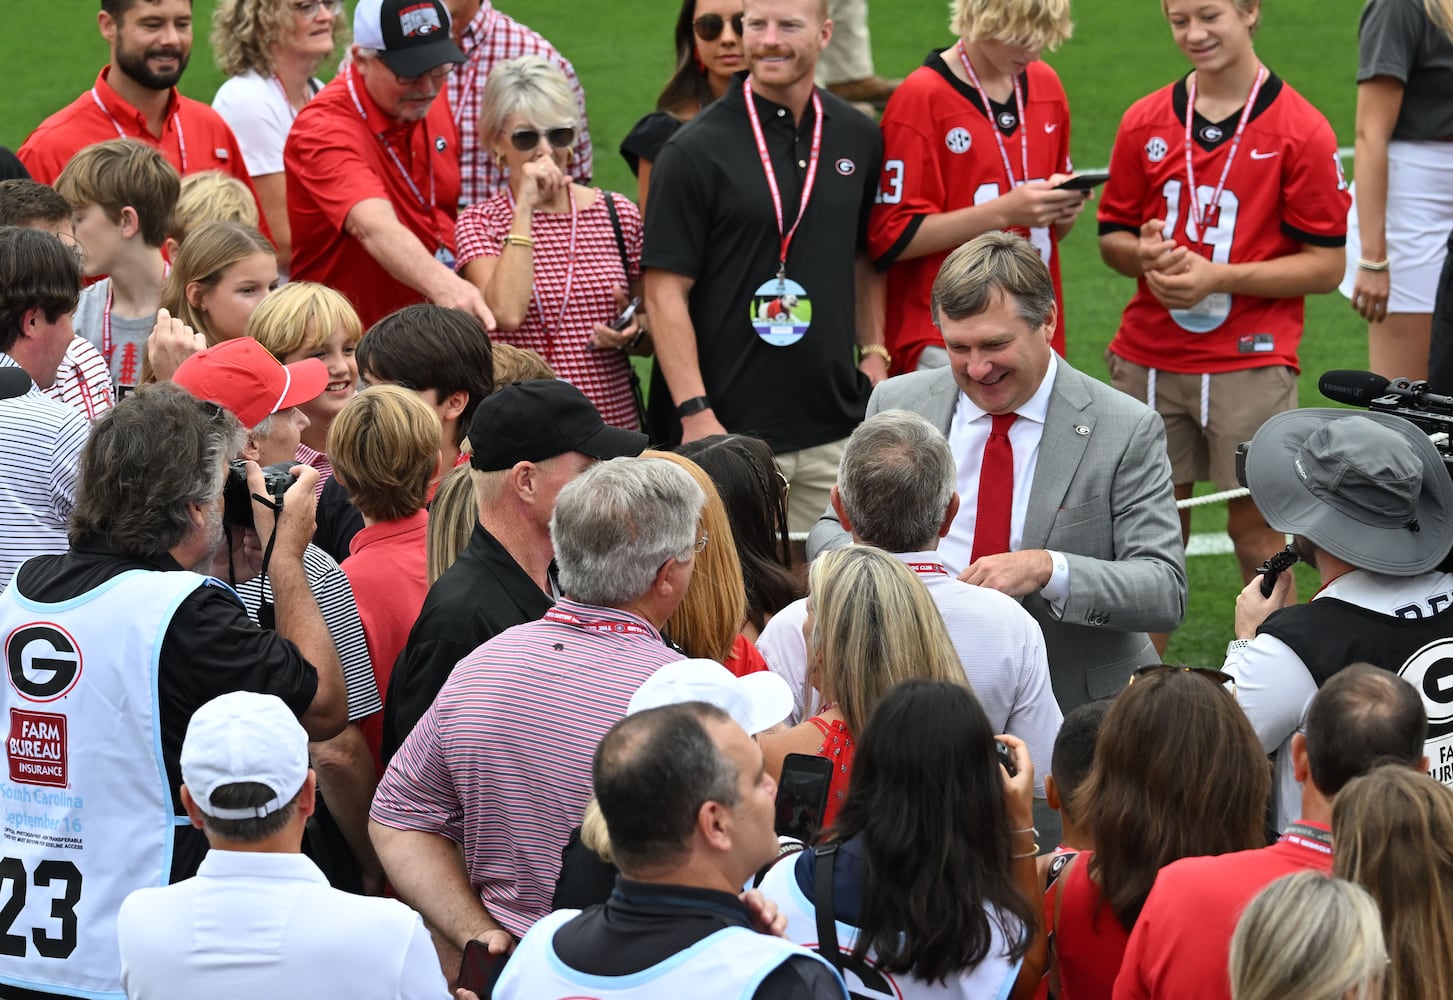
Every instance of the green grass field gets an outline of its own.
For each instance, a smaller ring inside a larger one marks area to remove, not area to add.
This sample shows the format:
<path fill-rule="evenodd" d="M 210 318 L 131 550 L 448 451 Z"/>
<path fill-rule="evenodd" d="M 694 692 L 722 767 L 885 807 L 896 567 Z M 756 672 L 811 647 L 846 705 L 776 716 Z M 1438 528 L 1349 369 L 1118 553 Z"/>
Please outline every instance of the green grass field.
<path fill-rule="evenodd" d="M 669 0 L 640 3 L 569 0 L 504 0 L 497 5 L 544 34 L 574 63 L 588 95 L 598 183 L 631 194 L 635 183 L 615 149 L 634 121 L 651 108 L 672 63 L 671 31 L 677 7 Z M 1073 155 L 1081 169 L 1106 164 L 1120 114 L 1135 99 L 1184 72 L 1186 64 L 1173 43 L 1156 0 L 1081 0 L 1075 8 L 1076 35 L 1050 58 L 1069 93 L 1074 120 Z M 51 0 L 22 14 L 5 0 L 7 30 L 0 34 L 0 67 L 12 97 L 0 109 L 0 143 L 15 149 L 37 123 L 90 85 L 108 53 L 94 26 L 98 0 Z M 1267 0 L 1256 45 L 1263 60 L 1327 115 L 1344 147 L 1352 145 L 1357 22 L 1362 0 Z M 1087 216 L 1062 247 L 1070 361 L 1080 369 L 1104 377 L 1103 353 L 1134 286 L 1102 265 L 1095 248 L 1093 219 Z M 1190 560 L 1190 610 L 1167 655 L 1173 661 L 1218 665 L 1231 629 L 1233 601 L 1241 583 L 1232 556 L 1200 556 Z M 903 76 L 919 65 L 928 50 L 948 44 L 947 5 L 939 0 L 874 0 L 870 14 L 877 68 L 884 75 Z M 1339 295 L 1308 302 L 1300 394 L 1303 405 L 1319 405 L 1315 378 L 1327 368 L 1366 367 L 1365 328 Z M 182 91 L 207 101 L 221 81 L 207 42 L 212 0 L 196 0 L 197 37 Z M 1199 508 L 1193 529 L 1199 533 L 1224 530 L 1224 508 Z M 1304 573 L 1299 591 L 1309 595 L 1316 584 Z"/>

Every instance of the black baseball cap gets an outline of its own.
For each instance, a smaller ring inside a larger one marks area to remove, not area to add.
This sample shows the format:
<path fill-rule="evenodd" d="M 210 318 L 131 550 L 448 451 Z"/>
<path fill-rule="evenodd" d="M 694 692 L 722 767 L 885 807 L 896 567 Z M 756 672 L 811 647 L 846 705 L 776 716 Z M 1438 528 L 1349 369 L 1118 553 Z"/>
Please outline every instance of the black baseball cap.
<path fill-rule="evenodd" d="M 522 461 L 539 462 L 569 452 L 578 452 L 599 460 L 639 456 L 649 442 L 645 434 L 606 425 L 593 404 L 578 388 L 561 380 L 545 379 L 512 383 L 492 393 L 480 403 L 470 424 L 469 439 L 472 447 L 471 466 L 478 471 L 498 471 L 508 469 Z"/>
<path fill-rule="evenodd" d="M 441 0 L 359 0 L 354 12 L 353 31 L 355 43 L 361 47 L 378 50 L 380 59 L 399 77 L 415 77 L 448 63 L 463 63 L 466 57 L 451 38 L 449 13 Z"/>

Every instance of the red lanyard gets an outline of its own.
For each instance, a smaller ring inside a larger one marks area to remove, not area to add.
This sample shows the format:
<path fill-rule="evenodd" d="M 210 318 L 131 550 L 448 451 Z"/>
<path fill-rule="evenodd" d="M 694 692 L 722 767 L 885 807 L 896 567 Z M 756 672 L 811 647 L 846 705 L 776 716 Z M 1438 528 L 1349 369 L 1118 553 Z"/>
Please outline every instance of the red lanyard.
<path fill-rule="evenodd" d="M 949 575 L 945 566 L 940 562 L 911 562 L 906 564 L 913 571 L 920 576 L 937 575 Z"/>
<path fill-rule="evenodd" d="M 982 103 L 984 112 L 990 123 L 1009 185 L 1009 191 L 1029 180 L 1027 129 L 1022 91 L 1018 77 L 1013 77 L 1013 92 L 1015 97 L 1021 157 L 1022 177 L 1016 181 L 1002 136 L 996 120 L 992 104 L 968 58 L 964 44 L 961 40 L 956 47 L 963 68 L 971 84 L 975 89 Z"/>
<path fill-rule="evenodd" d="M 561 306 L 556 323 L 555 333 L 563 331 L 566 312 L 569 306 L 576 260 L 576 241 L 578 216 L 573 188 L 573 184 L 568 184 L 567 189 L 570 211 L 570 233 L 567 254 L 567 269 Z M 539 282 L 535 280 L 532 284 L 532 299 L 540 320 L 542 331 L 548 336 L 551 332 L 546 321 L 544 305 L 539 293 Z M 511 190 L 506 184 L 505 190 L 512 215 L 516 204 Z M 548 349 L 554 346 L 547 339 L 547 353 L 554 353 Z"/>
<path fill-rule="evenodd" d="M 427 200 L 411 176 L 398 155 L 382 132 L 374 132 L 373 135 L 391 159 L 397 170 L 426 214 L 432 215 L 435 209 L 435 178 L 432 154 L 426 151 L 426 160 L 428 167 L 428 180 L 429 190 Z M 354 69 L 350 67 L 346 76 L 346 85 L 358 113 L 365 124 L 369 124 L 369 117 L 357 94 L 354 79 Z"/>
<path fill-rule="evenodd" d="M 1193 170 L 1193 124 L 1197 91 L 1197 73 L 1192 73 L 1187 85 L 1187 103 L 1184 146 L 1189 200 L 1189 215 L 1197 230 L 1196 246 L 1204 244 L 1205 234 L 1204 220 L 1211 219 L 1213 224 L 1218 219 L 1219 207 L 1231 166 L 1236 156 L 1259 92 L 1265 80 L 1269 75 L 1263 66 L 1258 64 L 1257 74 L 1246 102 L 1243 108 L 1217 185 L 1210 201 L 1202 209 Z"/>
<path fill-rule="evenodd" d="M 791 241 L 805 214 L 814 185 L 821 151 L 821 141 L 824 116 L 820 96 L 814 88 L 812 102 L 815 119 L 809 161 L 800 197 L 797 217 L 790 229 L 784 230 L 784 215 L 780 191 L 753 97 L 751 76 L 744 83 L 745 105 L 773 202 L 780 239 L 779 278 L 785 277 L 785 265 Z"/>
<path fill-rule="evenodd" d="M 106 298 L 103 309 L 102 324 L 102 353 L 108 367 L 111 363 L 114 350 L 111 331 L 111 317 L 114 293 L 114 283 L 108 281 Z M 171 269 L 171 262 L 163 261 L 163 281 L 169 276 Z"/>
<path fill-rule="evenodd" d="M 277 87 L 281 93 L 285 104 L 289 112 L 291 120 L 296 120 L 298 111 L 293 105 L 290 96 L 286 90 L 285 86 L 278 75 L 274 74 L 272 78 Z M 309 97 L 305 99 L 305 104 L 311 99 L 312 87 L 308 85 Z"/>
<path fill-rule="evenodd" d="M 188 161 L 180 113 L 180 101 L 171 118 L 171 121 L 176 131 L 180 163 L 180 173 L 186 175 L 188 168 Z M 111 113 L 93 85 L 90 92 L 95 103 L 112 124 L 120 138 L 131 138 Z"/>
<path fill-rule="evenodd" d="M 489 27 L 482 22 L 478 39 L 468 26 L 460 40 L 461 46 L 466 37 L 475 42 L 465 54 L 468 68 L 464 74 L 455 73 L 450 75 L 450 84 L 456 84 L 460 87 L 458 99 L 454 104 L 453 117 L 457 128 L 462 128 L 466 109 L 476 107 L 470 98 L 474 95 L 480 65 L 485 51 L 483 39 Z M 479 116 L 477 109 L 474 118 L 476 128 Z M 483 18 L 486 12 L 480 11 L 475 17 Z M 483 162 L 490 163 L 486 156 Z"/>
<path fill-rule="evenodd" d="M 651 630 L 637 623 L 628 621 L 586 620 L 553 606 L 544 616 L 545 620 L 555 623 L 569 625 L 593 632 L 601 632 L 621 634 L 655 635 Z"/>

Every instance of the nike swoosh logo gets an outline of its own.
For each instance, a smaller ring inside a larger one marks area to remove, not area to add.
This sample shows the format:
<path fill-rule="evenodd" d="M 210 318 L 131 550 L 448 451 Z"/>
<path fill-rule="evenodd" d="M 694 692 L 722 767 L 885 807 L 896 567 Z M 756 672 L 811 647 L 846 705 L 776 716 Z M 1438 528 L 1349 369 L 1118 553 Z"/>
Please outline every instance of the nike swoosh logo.
<path fill-rule="evenodd" d="M 1057 127 L 1057 123 L 1045 123 L 1044 128 L 1046 133 L 1052 133 Z"/>
<path fill-rule="evenodd" d="M 1278 155 L 1278 151 L 1264 152 L 1254 149 L 1250 153 L 1251 158 L 1255 160 L 1262 160 L 1274 157 Z"/>

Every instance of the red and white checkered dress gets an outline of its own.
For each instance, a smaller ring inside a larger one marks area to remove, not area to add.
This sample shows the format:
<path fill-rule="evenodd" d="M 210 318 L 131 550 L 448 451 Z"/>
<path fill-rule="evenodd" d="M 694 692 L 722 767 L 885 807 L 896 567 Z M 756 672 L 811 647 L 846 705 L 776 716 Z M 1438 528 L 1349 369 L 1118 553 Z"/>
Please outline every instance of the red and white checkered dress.
<path fill-rule="evenodd" d="M 607 425 L 635 429 L 638 423 L 631 386 L 629 361 L 623 351 L 592 349 L 588 342 L 595 323 L 609 324 L 620 311 L 613 292 L 640 278 L 642 223 L 638 208 L 625 197 L 597 192 L 600 196 L 587 207 L 579 209 L 573 255 L 571 248 L 571 215 L 536 211 L 532 221 L 534 272 L 534 294 L 523 324 L 514 331 L 491 334 L 494 339 L 540 353 L 560 378 L 579 388 L 595 405 Z M 490 199 L 469 207 L 459 217 L 456 229 L 458 267 L 485 256 L 500 257 L 503 237 L 510 231 L 514 213 L 507 190 Z M 621 224 L 631 271 L 626 272 L 603 197 L 613 198 Z M 567 274 L 572 256 L 574 265 L 569 304 L 564 302 Z"/>

